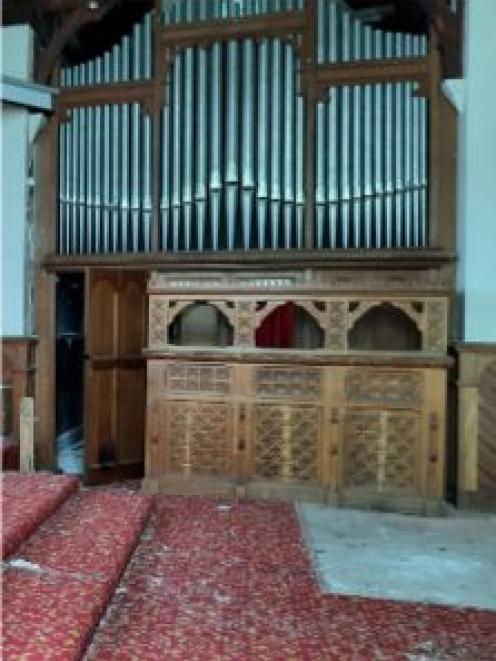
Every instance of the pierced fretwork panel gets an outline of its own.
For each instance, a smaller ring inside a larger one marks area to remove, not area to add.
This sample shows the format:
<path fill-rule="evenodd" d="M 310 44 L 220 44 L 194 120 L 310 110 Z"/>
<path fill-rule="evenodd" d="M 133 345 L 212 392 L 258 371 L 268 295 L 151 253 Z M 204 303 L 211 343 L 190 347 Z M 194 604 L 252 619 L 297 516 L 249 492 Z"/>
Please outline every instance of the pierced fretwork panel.
<path fill-rule="evenodd" d="M 173 363 L 167 366 L 166 379 L 167 389 L 169 393 L 174 395 L 183 394 L 187 394 L 192 395 L 197 393 L 208 394 L 228 394 L 230 390 L 232 379 L 231 368 L 224 365 L 199 365 L 187 363 Z"/>
<path fill-rule="evenodd" d="M 168 433 L 169 463 L 172 470 L 186 474 L 223 475 L 230 475 L 232 467 L 232 454 L 233 436 L 232 409 L 230 405 L 218 402 L 199 403 L 195 402 L 176 402 L 168 404 Z"/>
<path fill-rule="evenodd" d="M 346 379 L 346 396 L 350 402 L 362 404 L 384 404 L 388 406 L 409 407 L 419 408 L 423 401 L 424 377 L 420 372 L 404 371 L 383 371 L 358 369 L 349 372 Z"/>
<path fill-rule="evenodd" d="M 418 472 L 417 463 L 419 436 L 419 416 L 413 413 L 387 413 L 387 429 L 385 455 L 385 482 L 387 487 L 401 489 L 411 489 L 415 486 Z"/>
<path fill-rule="evenodd" d="M 344 436 L 345 452 L 345 468 L 344 481 L 346 486 L 351 487 L 369 486 L 377 482 L 378 466 L 378 456 L 381 426 L 380 421 L 380 413 L 376 411 L 352 411 L 346 416 Z"/>
<path fill-rule="evenodd" d="M 308 368 L 299 368 L 295 369 L 287 368 L 267 367 L 257 368 L 254 374 L 254 390 L 256 395 L 263 398 L 284 399 L 293 399 L 316 400 L 320 399 L 321 393 L 321 383 L 322 375 L 321 370 Z"/>
<path fill-rule="evenodd" d="M 320 408 L 312 406 L 281 406 L 268 404 L 254 406 L 253 444 L 254 448 L 254 471 L 257 476 L 268 478 L 276 478 L 288 480 L 307 481 L 317 482 L 319 475 L 318 471 L 319 463 L 318 458 L 319 442 Z"/>
<path fill-rule="evenodd" d="M 347 487 L 371 487 L 380 491 L 390 489 L 415 490 L 417 486 L 418 468 L 417 464 L 420 427 L 420 416 L 412 412 L 401 412 L 352 410 L 346 416 L 344 440 L 345 446 L 345 469 L 344 482 Z"/>

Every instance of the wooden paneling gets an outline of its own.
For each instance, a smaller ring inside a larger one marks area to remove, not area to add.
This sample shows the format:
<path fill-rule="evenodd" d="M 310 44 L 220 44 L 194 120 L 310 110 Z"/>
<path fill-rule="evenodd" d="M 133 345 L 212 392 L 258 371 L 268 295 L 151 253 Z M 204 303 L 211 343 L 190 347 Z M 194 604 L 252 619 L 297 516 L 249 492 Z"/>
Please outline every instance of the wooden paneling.
<path fill-rule="evenodd" d="M 20 419 L 21 401 L 24 396 L 34 396 L 35 359 L 36 337 L 1 337 L 2 361 L 2 386 L 5 386 L 8 396 L 4 397 L 2 392 L 1 412 L 2 420 L 2 434 L 15 443 L 19 443 Z"/>
<path fill-rule="evenodd" d="M 496 346 L 492 344 L 465 344 L 459 348 L 459 421 L 458 492 L 458 502 L 463 506 L 495 510 L 496 506 Z"/>

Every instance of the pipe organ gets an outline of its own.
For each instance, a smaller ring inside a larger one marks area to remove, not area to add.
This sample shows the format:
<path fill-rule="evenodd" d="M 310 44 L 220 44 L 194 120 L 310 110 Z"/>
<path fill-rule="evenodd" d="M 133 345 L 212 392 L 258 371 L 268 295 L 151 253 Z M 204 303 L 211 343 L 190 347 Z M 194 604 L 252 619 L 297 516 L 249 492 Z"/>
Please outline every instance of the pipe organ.
<path fill-rule="evenodd" d="M 94 60 L 63 67 L 60 72 L 57 264 L 80 264 L 88 270 L 90 328 L 100 328 L 90 309 L 101 279 L 107 299 L 95 302 L 95 310 L 111 310 L 110 300 L 125 298 L 127 275 L 109 275 L 100 268 L 134 269 L 148 277 L 148 340 L 139 359 L 134 345 L 130 354 L 94 355 L 93 384 L 102 382 L 124 357 L 135 371 L 147 367 L 146 396 L 145 487 L 184 493 L 209 492 L 285 497 L 303 497 L 421 511 L 440 511 L 444 492 L 447 349 L 449 320 L 450 256 L 440 246 L 442 162 L 440 148 L 439 66 L 435 42 L 424 35 L 385 32 L 360 21 L 341 0 L 163 0 L 125 35 Z M 91 427 L 92 458 L 101 456 L 97 423 Z M 114 302 L 115 318 L 108 332 L 119 345 L 119 304 Z M 133 377 L 126 372 L 126 393 L 131 396 Z M 131 276 L 134 297 L 139 297 L 139 287 Z M 126 320 L 134 307 L 126 303 Z M 100 394 L 87 398 L 98 405 Z"/>
<path fill-rule="evenodd" d="M 280 37 L 243 38 L 172 49 L 164 80 L 160 82 L 158 120 L 154 123 L 144 104 L 126 103 L 72 108 L 69 120 L 60 127 L 59 250 L 63 254 L 153 251 L 153 223 L 157 224 L 157 250 L 170 252 L 187 251 L 363 248 L 418 248 L 428 245 L 427 216 L 428 113 L 426 99 L 416 95 L 418 80 L 329 86 L 310 110 L 305 102 L 305 66 L 300 55 L 302 36 L 291 40 Z M 426 37 L 418 35 L 386 33 L 361 23 L 337 0 L 317 3 L 313 60 L 319 66 L 377 61 L 388 67 L 388 61 L 426 57 Z M 61 70 L 61 86 L 70 89 L 134 81 L 145 85 L 152 75 L 154 55 L 151 14 L 147 14 L 131 33 L 94 60 Z M 277 12 L 304 15 L 303 0 L 280 2 L 165 2 L 162 14 L 164 35 L 170 27 Z M 306 179 L 309 152 L 314 172 L 313 182 Z M 306 226 L 311 223 L 312 244 L 305 246 Z M 153 140 L 160 145 L 153 165 Z M 154 185 L 159 203 L 153 211 Z M 308 111 L 316 116 L 309 123 Z"/>

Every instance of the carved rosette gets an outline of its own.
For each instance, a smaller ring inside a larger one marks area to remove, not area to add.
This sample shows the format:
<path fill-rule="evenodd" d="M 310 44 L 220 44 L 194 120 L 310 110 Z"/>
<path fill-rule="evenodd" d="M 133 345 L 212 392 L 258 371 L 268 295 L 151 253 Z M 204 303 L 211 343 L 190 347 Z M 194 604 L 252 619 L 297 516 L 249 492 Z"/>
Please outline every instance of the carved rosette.
<path fill-rule="evenodd" d="M 149 343 L 151 348 L 160 348 L 167 344 L 168 340 L 168 297 L 155 295 L 150 297 L 149 310 Z"/>
<path fill-rule="evenodd" d="M 445 300 L 436 300 L 432 301 L 428 301 L 426 305 L 426 326 L 424 342 L 424 346 L 425 350 L 438 353 L 445 353 L 447 346 L 447 305 Z"/>

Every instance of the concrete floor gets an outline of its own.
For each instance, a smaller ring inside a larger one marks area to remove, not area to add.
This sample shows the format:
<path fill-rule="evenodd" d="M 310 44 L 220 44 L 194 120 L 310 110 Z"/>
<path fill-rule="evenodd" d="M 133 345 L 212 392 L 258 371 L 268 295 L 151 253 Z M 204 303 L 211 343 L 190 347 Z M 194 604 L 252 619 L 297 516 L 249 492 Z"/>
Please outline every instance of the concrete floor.
<path fill-rule="evenodd" d="M 496 610 L 496 515 L 456 513 L 443 519 L 406 515 L 364 512 L 305 503 L 297 506 L 305 538 L 323 591 L 330 593 L 432 603 L 456 606 L 469 606 Z"/>

